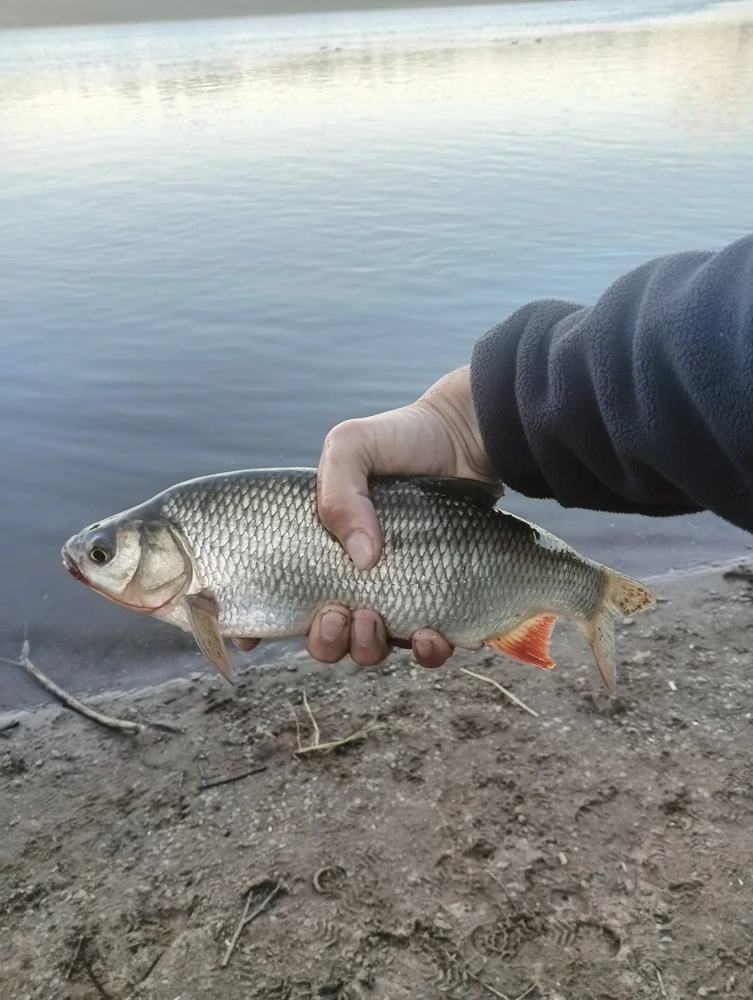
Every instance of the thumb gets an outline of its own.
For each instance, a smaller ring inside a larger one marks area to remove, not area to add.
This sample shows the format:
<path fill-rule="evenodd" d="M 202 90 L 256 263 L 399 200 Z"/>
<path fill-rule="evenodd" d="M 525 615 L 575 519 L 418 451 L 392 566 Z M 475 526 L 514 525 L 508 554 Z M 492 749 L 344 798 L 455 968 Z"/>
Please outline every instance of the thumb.
<path fill-rule="evenodd" d="M 369 569 L 378 561 L 382 546 L 381 529 L 368 493 L 368 476 L 374 470 L 373 437 L 368 420 L 351 420 L 336 426 L 325 439 L 317 475 L 317 491 L 319 514 L 323 524 L 343 544 L 356 566 L 363 571 Z"/>

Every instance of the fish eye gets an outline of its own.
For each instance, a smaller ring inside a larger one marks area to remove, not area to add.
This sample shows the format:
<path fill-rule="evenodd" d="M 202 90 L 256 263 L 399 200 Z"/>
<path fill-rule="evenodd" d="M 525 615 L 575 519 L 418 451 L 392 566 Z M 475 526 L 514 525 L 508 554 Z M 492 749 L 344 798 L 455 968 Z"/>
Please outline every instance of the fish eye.
<path fill-rule="evenodd" d="M 105 565 L 113 558 L 113 551 L 110 545 L 103 540 L 99 539 L 94 542 L 90 549 L 88 554 L 90 559 L 95 563 L 99 565 Z"/>

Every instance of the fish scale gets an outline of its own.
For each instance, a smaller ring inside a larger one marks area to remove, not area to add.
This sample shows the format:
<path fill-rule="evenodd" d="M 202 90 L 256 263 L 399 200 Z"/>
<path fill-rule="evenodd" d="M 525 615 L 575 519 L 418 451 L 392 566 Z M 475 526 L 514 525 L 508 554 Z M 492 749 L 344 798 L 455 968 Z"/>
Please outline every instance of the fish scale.
<path fill-rule="evenodd" d="M 498 493 L 481 483 L 441 477 L 372 477 L 368 489 L 383 531 L 383 552 L 374 569 L 361 572 L 318 518 L 315 469 L 276 469 L 239 471 L 196 479 L 172 487 L 143 504 L 84 529 L 63 547 L 64 563 L 75 576 L 109 598 L 194 632 L 201 647 L 222 672 L 230 671 L 222 637 L 276 638 L 307 633 L 319 609 L 330 603 L 379 612 L 391 637 L 408 640 L 422 626 L 438 630 L 455 646 L 478 650 L 485 642 L 525 661 L 551 667 L 547 646 L 553 622 L 560 615 L 573 620 L 588 637 L 607 685 L 614 687 L 614 618 L 650 607 L 654 599 L 642 585 L 588 559 L 545 530 L 498 508 Z"/>
<path fill-rule="evenodd" d="M 317 519 L 315 471 L 301 470 L 284 473 L 233 474 L 171 490 L 165 498 L 161 513 L 180 526 L 194 555 L 200 584 L 213 588 L 222 609 L 220 624 L 228 635 L 272 638 L 296 634 L 310 623 L 314 608 L 333 601 L 352 608 L 378 608 L 391 635 L 406 639 L 419 627 L 440 628 L 456 645 L 478 647 L 480 616 L 486 635 L 500 634 L 511 620 L 516 620 L 533 598 L 588 614 L 597 599 L 602 580 L 599 570 L 574 553 L 564 554 L 542 547 L 537 561 L 529 557 L 535 528 L 490 504 L 488 493 L 466 487 L 461 497 L 443 494 L 431 480 L 382 479 L 372 482 L 371 496 L 384 533 L 383 557 L 371 573 L 359 571 Z M 234 545 L 222 545 L 217 532 L 231 523 Z M 549 585 L 542 589 L 538 580 L 543 572 Z"/>

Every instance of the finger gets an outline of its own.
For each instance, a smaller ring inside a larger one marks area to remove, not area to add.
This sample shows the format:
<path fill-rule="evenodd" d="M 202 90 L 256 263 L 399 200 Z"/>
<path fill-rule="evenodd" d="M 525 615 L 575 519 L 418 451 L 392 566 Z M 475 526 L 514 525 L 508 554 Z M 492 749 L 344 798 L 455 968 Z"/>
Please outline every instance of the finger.
<path fill-rule="evenodd" d="M 233 643 L 239 650 L 246 651 L 253 650 L 262 641 L 258 638 L 233 638 Z"/>
<path fill-rule="evenodd" d="M 428 668 L 437 668 L 443 665 L 451 656 L 453 652 L 453 648 L 445 638 L 435 631 L 428 629 L 422 629 L 413 634 L 412 641 L 413 655 L 419 665 Z"/>
<path fill-rule="evenodd" d="M 368 476 L 371 464 L 369 434 L 365 428 L 366 422 L 356 420 L 340 424 L 332 430 L 325 440 L 317 473 L 317 489 L 319 514 L 324 526 L 336 536 L 345 547 L 356 566 L 362 570 L 370 569 L 377 561 L 381 552 L 381 530 L 368 492 Z"/>
<path fill-rule="evenodd" d="M 353 613 L 351 621 L 350 644 L 350 655 L 354 662 L 362 666 L 376 666 L 390 655 L 385 627 L 381 617 L 375 613 L 367 610 L 360 610 Z"/>
<path fill-rule="evenodd" d="M 333 605 L 323 608 L 316 616 L 306 640 L 306 647 L 309 655 L 320 662 L 329 663 L 334 663 L 340 660 L 347 654 L 350 640 L 350 615 L 347 609 L 340 606 Z"/>

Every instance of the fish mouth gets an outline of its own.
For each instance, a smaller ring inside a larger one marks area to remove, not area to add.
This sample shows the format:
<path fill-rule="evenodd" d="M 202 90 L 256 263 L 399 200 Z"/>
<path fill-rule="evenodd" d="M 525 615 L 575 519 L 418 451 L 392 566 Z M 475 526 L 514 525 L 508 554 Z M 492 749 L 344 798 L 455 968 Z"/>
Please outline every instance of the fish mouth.
<path fill-rule="evenodd" d="M 91 587 L 91 583 L 85 576 L 72 558 L 64 548 L 62 551 L 62 561 L 64 567 L 73 578 L 87 586 Z"/>
<path fill-rule="evenodd" d="M 74 579 L 83 584 L 96 593 L 117 605 L 126 609 L 151 615 L 157 614 L 174 602 L 175 597 L 169 597 L 159 605 L 153 606 L 146 606 L 142 604 L 130 602 L 114 595 L 95 585 L 85 576 L 67 550 L 63 548 L 61 555 L 64 568 Z"/>

